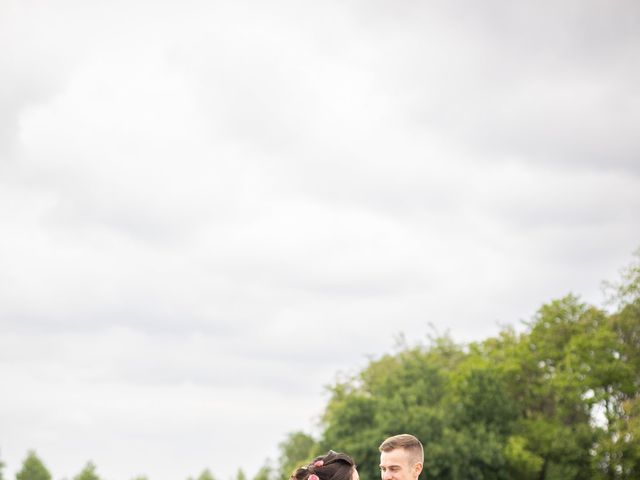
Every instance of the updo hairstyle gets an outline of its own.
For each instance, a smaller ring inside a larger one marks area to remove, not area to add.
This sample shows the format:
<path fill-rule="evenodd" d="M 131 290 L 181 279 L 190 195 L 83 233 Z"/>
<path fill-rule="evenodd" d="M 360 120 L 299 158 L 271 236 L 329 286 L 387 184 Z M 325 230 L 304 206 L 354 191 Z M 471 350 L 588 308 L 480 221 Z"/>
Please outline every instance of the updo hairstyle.
<path fill-rule="evenodd" d="M 316 457 L 310 464 L 299 468 L 290 476 L 290 480 L 308 480 L 310 475 L 316 475 L 321 480 L 352 480 L 353 473 L 355 468 L 355 463 L 351 457 L 343 453 L 339 453 L 331 450 L 325 455 Z"/>

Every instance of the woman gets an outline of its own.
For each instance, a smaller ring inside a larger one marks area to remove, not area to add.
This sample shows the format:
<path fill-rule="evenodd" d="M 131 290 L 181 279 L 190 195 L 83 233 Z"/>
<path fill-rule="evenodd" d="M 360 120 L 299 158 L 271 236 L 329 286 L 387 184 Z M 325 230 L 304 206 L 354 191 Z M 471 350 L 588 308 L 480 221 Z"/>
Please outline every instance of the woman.
<path fill-rule="evenodd" d="M 359 480 L 359 476 L 354 462 L 352 458 L 346 454 L 330 451 L 325 455 L 317 457 L 308 465 L 300 467 L 291 475 L 290 480 Z"/>

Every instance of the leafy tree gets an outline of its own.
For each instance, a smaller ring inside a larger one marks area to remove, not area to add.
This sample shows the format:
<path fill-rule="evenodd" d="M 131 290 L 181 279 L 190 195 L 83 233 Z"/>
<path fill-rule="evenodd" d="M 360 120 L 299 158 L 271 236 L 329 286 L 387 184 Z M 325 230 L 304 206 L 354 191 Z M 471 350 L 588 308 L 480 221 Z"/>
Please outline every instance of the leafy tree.
<path fill-rule="evenodd" d="M 590 389 L 587 379 L 577 373 L 576 346 L 597 327 L 602 318 L 602 314 L 580 302 L 576 296 L 569 295 L 542 306 L 530 327 L 530 333 L 521 338 L 528 348 L 520 350 L 521 356 L 520 361 L 524 372 L 522 385 L 527 393 L 522 396 L 524 409 L 519 424 L 519 430 L 526 438 L 531 452 L 543 459 L 539 477 L 546 480 L 593 478 L 590 449 L 595 442 L 595 433 L 589 422 L 591 418 L 589 402 L 585 401 L 585 394 Z"/>
<path fill-rule="evenodd" d="M 27 456 L 23 462 L 21 470 L 16 475 L 16 480 L 51 480 L 51 475 L 41 460 L 37 456 L 34 450 L 28 452 Z"/>
<path fill-rule="evenodd" d="M 79 474 L 74 477 L 74 480 L 100 480 L 99 476 L 96 473 L 96 465 L 89 461 L 81 471 Z"/>
<path fill-rule="evenodd" d="M 339 448 L 355 456 L 363 476 L 375 478 L 378 452 L 376 446 L 386 436 L 402 432 L 412 432 L 422 439 L 425 446 L 425 476 L 430 479 L 503 479 L 514 478 L 544 480 L 596 478 L 599 472 L 634 472 L 635 444 L 623 438 L 637 438 L 634 404 L 640 383 L 636 369 L 638 333 L 636 318 L 616 316 L 616 324 L 604 312 L 580 302 L 576 296 L 569 295 L 542 306 L 524 334 L 516 335 L 512 329 L 505 329 L 498 337 L 464 348 L 445 338 L 372 361 L 360 374 L 334 385 L 324 416 L 323 448 Z M 607 426 L 603 430 L 592 422 L 597 408 L 604 408 Z M 624 420 L 623 409 L 630 419 Z"/>
<path fill-rule="evenodd" d="M 253 480 L 274 480 L 274 471 L 269 461 L 266 461 L 264 465 L 261 467 L 253 478 Z"/>
<path fill-rule="evenodd" d="M 619 283 L 608 284 L 609 289 L 614 291 L 610 299 L 618 305 L 618 311 L 609 316 L 602 329 L 606 331 L 593 338 L 600 348 L 591 348 L 598 353 L 598 361 L 589 373 L 593 380 L 594 386 L 592 403 L 603 412 L 605 420 L 599 440 L 594 449 L 595 453 L 594 460 L 603 479 L 623 479 L 640 478 L 640 407 L 640 249 L 638 249 L 631 264 L 622 270 Z"/>
<path fill-rule="evenodd" d="M 603 282 L 606 290 L 609 294 L 609 303 L 617 303 L 620 309 L 629 304 L 636 304 L 640 297 L 640 247 L 633 253 L 633 258 L 630 264 L 621 270 L 621 279 L 617 282 Z"/>
<path fill-rule="evenodd" d="M 437 453 L 429 458 L 429 463 L 425 463 L 426 477 L 432 477 L 446 461 L 442 457 L 451 453 L 441 446 L 446 424 L 446 409 L 443 405 L 449 386 L 449 372 L 463 357 L 461 350 L 447 339 L 434 339 L 430 346 L 404 350 L 395 355 L 385 355 L 381 359 L 371 362 L 358 376 L 334 386 L 331 391 L 332 395 L 323 418 L 325 429 L 321 443 L 324 449 L 332 448 L 346 452 L 353 456 L 359 466 L 362 478 L 375 478 L 380 475 L 377 468 L 379 453 L 377 447 L 384 438 L 390 435 L 410 431 L 422 439 L 426 449 L 433 448 Z"/>
<path fill-rule="evenodd" d="M 206 468 L 198 475 L 197 480 L 215 480 L 214 476 L 212 474 L 209 469 Z M 188 480 L 193 480 L 192 477 L 188 477 Z"/>
<path fill-rule="evenodd" d="M 237 470 L 236 476 L 236 480 L 247 480 L 246 475 L 242 469 L 241 468 Z"/>
<path fill-rule="evenodd" d="M 330 386 L 330 398 L 322 418 L 323 433 L 315 451 L 340 450 L 355 456 L 362 478 L 377 478 L 378 443 L 387 436 L 403 432 L 414 433 L 425 445 L 425 477 L 431 480 L 485 479 L 560 480 L 627 480 L 640 478 L 640 249 L 636 262 L 623 271 L 622 281 L 615 285 L 618 310 L 610 313 L 586 304 L 571 294 L 543 305 L 521 334 L 507 327 L 498 336 L 466 346 L 456 344 L 446 337 L 431 339 L 426 345 L 410 348 L 404 342 L 396 353 L 372 360 L 362 371 Z"/>
<path fill-rule="evenodd" d="M 300 431 L 289 433 L 284 441 L 279 444 L 279 448 L 280 454 L 278 462 L 278 470 L 277 474 L 279 479 L 289 479 L 292 472 L 302 464 L 310 462 L 315 455 L 316 449 L 316 441 L 309 435 Z"/>

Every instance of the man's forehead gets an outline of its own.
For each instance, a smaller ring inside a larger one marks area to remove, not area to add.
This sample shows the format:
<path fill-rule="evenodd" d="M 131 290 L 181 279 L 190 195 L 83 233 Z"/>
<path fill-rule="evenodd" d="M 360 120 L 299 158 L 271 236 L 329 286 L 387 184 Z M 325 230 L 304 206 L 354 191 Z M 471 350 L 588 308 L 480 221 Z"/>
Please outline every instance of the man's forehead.
<path fill-rule="evenodd" d="M 409 452 L 402 448 L 399 448 L 388 451 L 381 452 L 380 459 L 380 466 L 390 467 L 391 466 L 398 466 L 405 465 L 409 463 Z"/>

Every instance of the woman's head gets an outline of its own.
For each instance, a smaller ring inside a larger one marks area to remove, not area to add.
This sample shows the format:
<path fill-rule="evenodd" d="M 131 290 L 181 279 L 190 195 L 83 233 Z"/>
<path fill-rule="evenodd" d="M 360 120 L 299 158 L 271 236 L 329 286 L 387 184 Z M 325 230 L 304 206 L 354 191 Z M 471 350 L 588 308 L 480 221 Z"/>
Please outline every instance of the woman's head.
<path fill-rule="evenodd" d="M 358 480 L 358 476 L 354 462 L 352 458 L 346 454 L 330 451 L 325 455 L 316 457 L 310 464 L 299 468 L 291 475 L 290 480 Z"/>

